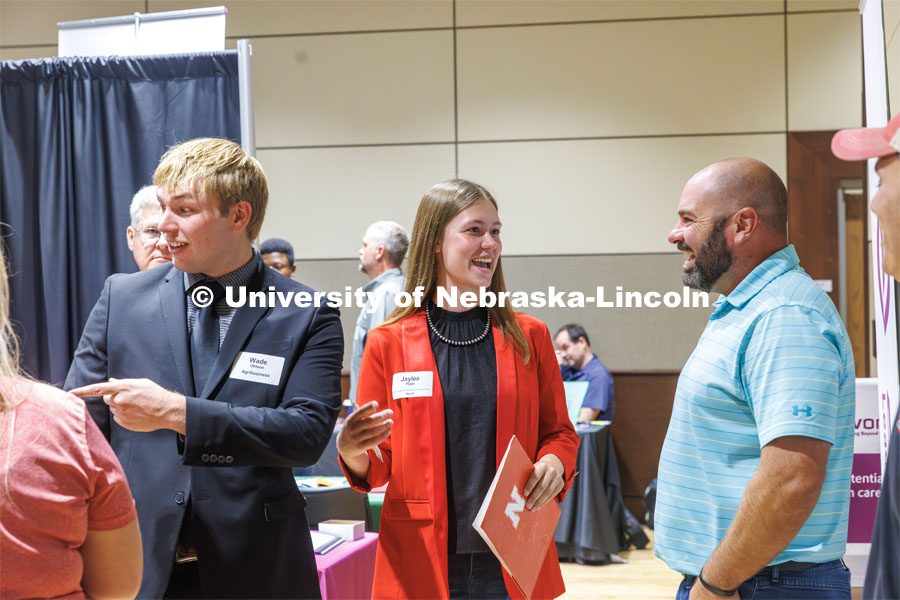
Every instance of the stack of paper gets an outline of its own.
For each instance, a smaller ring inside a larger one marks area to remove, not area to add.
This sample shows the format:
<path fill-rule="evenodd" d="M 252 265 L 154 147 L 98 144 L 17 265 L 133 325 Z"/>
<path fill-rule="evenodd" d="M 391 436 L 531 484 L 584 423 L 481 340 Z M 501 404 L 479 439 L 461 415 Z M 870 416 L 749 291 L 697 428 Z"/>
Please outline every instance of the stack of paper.
<path fill-rule="evenodd" d="M 312 544 L 316 554 L 325 554 L 341 543 L 343 541 L 340 537 L 320 532 L 314 530 L 310 530 L 310 534 L 312 539 Z"/>

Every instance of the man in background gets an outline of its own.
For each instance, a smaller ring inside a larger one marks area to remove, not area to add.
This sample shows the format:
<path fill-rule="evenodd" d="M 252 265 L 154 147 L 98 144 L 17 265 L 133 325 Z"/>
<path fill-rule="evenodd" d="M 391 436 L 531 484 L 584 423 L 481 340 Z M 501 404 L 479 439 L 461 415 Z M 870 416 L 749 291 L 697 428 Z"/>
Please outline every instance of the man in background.
<path fill-rule="evenodd" d="M 870 209 L 878 216 L 883 254 L 882 270 L 896 280 L 900 280 L 900 112 L 885 127 L 844 130 L 837 133 L 832 140 L 832 152 L 839 158 L 846 160 L 863 160 L 877 157 L 876 170 L 880 181 Z M 900 488 L 900 410 L 891 428 L 888 458 L 882 480 L 882 488 L 877 510 L 863 593 L 865 599 L 900 598 Z"/>
<path fill-rule="evenodd" d="M 272 269 L 280 273 L 286 277 L 292 278 L 296 268 L 294 261 L 294 250 L 291 244 L 285 240 L 278 238 L 270 238 L 262 243 L 260 247 L 260 253 L 265 264 Z"/>
<path fill-rule="evenodd" d="M 408 233 L 398 223 L 391 221 L 379 221 L 370 225 L 366 231 L 359 252 L 359 270 L 368 276 L 370 280 L 363 288 L 367 295 L 367 299 L 356 322 L 354 333 L 350 370 L 350 386 L 349 397 L 355 406 L 357 402 L 356 393 L 358 376 L 365 343 L 368 332 L 382 323 L 395 308 L 395 296 L 404 289 L 405 279 L 400 268 L 409 245 Z"/>
<path fill-rule="evenodd" d="M 592 351 L 587 332 L 581 325 L 572 323 L 563 326 L 556 334 L 554 341 L 563 381 L 587 381 L 589 385 L 579 412 L 578 422 L 583 423 L 599 420 L 611 421 L 615 410 L 613 377 Z"/>
<path fill-rule="evenodd" d="M 156 266 L 171 262 L 171 257 L 165 237 L 160 234 L 158 224 L 161 212 L 156 193 L 156 186 L 150 186 L 142 187 L 133 197 L 130 207 L 130 213 L 131 223 L 126 230 L 127 244 L 140 271 Z"/>
<path fill-rule="evenodd" d="M 684 577 L 675 598 L 753 597 L 762 600 L 800 596 L 811 599 L 850 598 L 850 573 L 841 560 L 846 548 L 855 411 L 855 370 L 850 342 L 839 314 L 825 292 L 800 268 L 795 248 L 787 243 L 787 192 L 781 180 L 765 163 L 741 157 L 714 163 L 696 173 L 685 185 L 678 208 L 678 221 L 667 239 L 684 253 L 683 282 L 690 287 L 721 294 L 702 336 L 679 376 L 670 423 L 660 458 L 655 521 L 655 553 Z"/>

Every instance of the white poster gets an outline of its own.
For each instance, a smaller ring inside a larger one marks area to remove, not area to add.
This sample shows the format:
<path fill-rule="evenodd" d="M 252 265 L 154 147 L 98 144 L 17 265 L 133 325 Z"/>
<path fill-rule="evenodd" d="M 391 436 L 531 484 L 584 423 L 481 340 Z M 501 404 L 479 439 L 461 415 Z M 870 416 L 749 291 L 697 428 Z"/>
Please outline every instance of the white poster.
<path fill-rule="evenodd" d="M 219 7 L 129 15 L 125 16 L 58 23 L 58 56 L 123 56 L 223 51 L 225 47 L 225 25 L 226 7 Z"/>

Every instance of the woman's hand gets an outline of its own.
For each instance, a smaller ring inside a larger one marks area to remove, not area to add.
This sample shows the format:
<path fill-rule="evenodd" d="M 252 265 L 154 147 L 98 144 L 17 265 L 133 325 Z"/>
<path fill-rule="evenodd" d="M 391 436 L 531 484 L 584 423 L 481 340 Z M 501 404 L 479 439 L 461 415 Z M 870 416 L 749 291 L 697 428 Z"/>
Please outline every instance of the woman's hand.
<path fill-rule="evenodd" d="M 352 412 L 346 419 L 336 441 L 338 452 L 346 465 L 357 477 L 364 478 L 368 470 L 369 460 L 366 451 L 378 445 L 390 436 L 391 431 L 393 410 L 388 409 L 375 413 L 379 403 L 373 401 Z"/>
<path fill-rule="evenodd" d="M 524 491 L 526 499 L 526 507 L 533 511 L 537 511 L 545 504 L 556 496 L 564 488 L 564 467 L 559 458 L 552 454 L 547 454 L 536 462 L 534 470 L 526 483 Z"/>

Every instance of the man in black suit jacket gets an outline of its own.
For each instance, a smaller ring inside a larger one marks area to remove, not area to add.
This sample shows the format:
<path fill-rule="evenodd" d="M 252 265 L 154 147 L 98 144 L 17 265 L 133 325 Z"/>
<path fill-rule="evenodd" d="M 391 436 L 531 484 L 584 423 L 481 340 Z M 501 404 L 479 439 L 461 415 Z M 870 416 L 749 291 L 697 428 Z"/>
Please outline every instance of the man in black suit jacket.
<path fill-rule="evenodd" d="M 328 443 L 340 406 L 340 372 L 344 341 L 337 310 L 319 302 L 306 307 L 234 307 L 203 290 L 236 290 L 313 294 L 313 290 L 267 269 L 250 243 L 260 229 L 267 199 L 266 179 L 258 162 L 229 140 L 197 139 L 172 148 L 163 157 L 154 178 L 163 212 L 158 227 L 169 243 L 174 264 L 134 274 L 110 276 L 87 322 L 66 381 L 66 388 L 86 399 L 92 415 L 108 438 L 125 470 L 137 504 L 144 549 L 144 577 L 139 597 L 300 598 L 320 596 L 303 499 L 292 476 L 292 467 L 314 464 Z"/>

